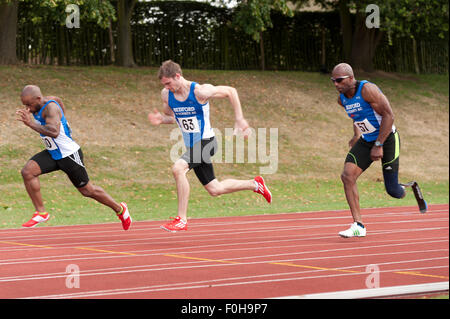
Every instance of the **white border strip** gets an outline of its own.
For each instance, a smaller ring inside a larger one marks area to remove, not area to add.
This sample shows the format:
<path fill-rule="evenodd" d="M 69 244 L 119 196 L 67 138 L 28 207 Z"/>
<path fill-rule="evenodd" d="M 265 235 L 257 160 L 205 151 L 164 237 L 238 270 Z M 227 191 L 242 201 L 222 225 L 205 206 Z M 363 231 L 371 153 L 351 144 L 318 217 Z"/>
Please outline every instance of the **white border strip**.
<path fill-rule="evenodd" d="M 325 293 L 309 294 L 302 295 L 271 298 L 269 299 L 351 299 L 370 298 L 392 296 L 396 296 L 408 294 L 426 293 L 430 292 L 449 291 L 449 281 L 445 282 L 440 282 L 423 284 L 409 285 L 365 289 L 341 291 Z"/>

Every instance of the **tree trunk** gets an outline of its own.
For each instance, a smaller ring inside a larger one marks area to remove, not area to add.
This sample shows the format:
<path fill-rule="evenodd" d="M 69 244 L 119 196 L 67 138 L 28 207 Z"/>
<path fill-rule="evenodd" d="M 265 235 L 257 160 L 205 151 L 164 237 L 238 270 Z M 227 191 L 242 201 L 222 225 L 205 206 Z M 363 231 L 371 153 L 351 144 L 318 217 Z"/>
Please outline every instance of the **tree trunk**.
<path fill-rule="evenodd" d="M 115 55 L 114 40 L 112 28 L 112 19 L 109 19 L 108 34 L 109 38 L 110 52 L 110 62 L 114 64 L 115 62 Z"/>
<path fill-rule="evenodd" d="M 131 17 L 135 4 L 137 0 L 119 0 L 117 14 L 118 12 L 118 44 L 117 42 L 118 50 L 116 60 L 116 64 L 120 66 L 129 67 L 135 67 L 136 65 L 134 61 L 132 47 L 132 36 L 130 22 Z"/>
<path fill-rule="evenodd" d="M 230 69 L 229 56 L 229 49 L 228 32 L 228 28 L 226 27 L 222 27 L 221 29 L 222 31 L 221 32 L 223 39 L 223 46 L 222 50 L 224 65 L 224 69 L 226 70 Z"/>
<path fill-rule="evenodd" d="M 260 42 L 259 40 L 260 45 L 260 49 L 261 59 L 260 57 L 261 69 L 263 71 L 265 71 L 265 54 L 263 38 L 263 32 L 260 32 Z"/>
<path fill-rule="evenodd" d="M 412 40 L 412 49 L 414 64 L 415 72 L 416 74 L 420 74 L 420 70 L 419 66 L 417 50 L 417 43 L 415 38 L 413 35 Z"/>
<path fill-rule="evenodd" d="M 321 61 L 320 72 L 325 73 L 329 73 L 327 72 L 326 61 L 326 31 L 325 27 L 322 26 L 321 29 Z"/>
<path fill-rule="evenodd" d="M 18 12 L 18 0 L 14 0 L 9 3 L 0 2 L 0 64 L 17 64 L 16 45 L 17 28 Z"/>
<path fill-rule="evenodd" d="M 351 56 L 351 60 L 352 67 L 356 70 L 360 70 L 368 72 L 374 72 L 373 61 L 373 57 L 374 59 L 376 49 L 384 33 L 377 28 L 367 29 L 365 22 L 365 15 L 361 13 L 357 13 L 356 18 L 355 26 L 355 30 L 353 36 L 353 40 Z"/>
<path fill-rule="evenodd" d="M 342 32 L 344 60 L 346 62 L 350 62 L 351 58 L 352 42 L 352 21 L 350 13 L 348 6 L 348 0 L 339 0 L 339 12 Z"/>
<path fill-rule="evenodd" d="M 57 44 L 58 50 L 57 48 L 58 55 L 57 62 L 58 60 L 58 65 L 61 66 L 64 64 L 64 43 L 63 26 L 58 25 L 57 28 L 57 37 L 58 39 Z"/>

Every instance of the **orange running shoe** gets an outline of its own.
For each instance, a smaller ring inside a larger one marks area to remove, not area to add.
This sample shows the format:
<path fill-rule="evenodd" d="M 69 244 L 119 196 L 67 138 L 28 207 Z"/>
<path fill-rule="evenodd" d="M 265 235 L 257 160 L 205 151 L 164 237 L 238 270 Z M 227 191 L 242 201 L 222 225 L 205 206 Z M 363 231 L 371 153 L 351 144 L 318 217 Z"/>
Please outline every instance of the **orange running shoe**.
<path fill-rule="evenodd" d="M 172 221 L 166 224 L 160 226 L 160 228 L 161 228 L 169 232 L 175 232 L 183 230 L 187 230 L 187 222 L 184 221 L 178 216 L 175 218 L 172 217 Z"/>
<path fill-rule="evenodd" d="M 253 178 L 257 185 L 257 189 L 253 191 L 257 193 L 258 193 L 264 196 L 264 197 L 267 201 L 270 204 L 272 201 L 272 195 L 271 193 L 265 184 L 264 179 L 260 176 Z"/>
<path fill-rule="evenodd" d="M 122 202 L 120 204 L 122 207 L 122 213 L 118 214 L 117 215 L 120 220 L 121 220 L 123 229 L 126 230 L 128 230 L 131 225 L 132 221 L 131 214 L 130 216 L 129 211 L 126 203 Z"/>
<path fill-rule="evenodd" d="M 41 223 L 46 222 L 50 217 L 49 213 L 45 212 L 46 213 L 40 213 L 36 211 L 31 219 L 22 225 L 22 227 L 27 228 L 32 228 L 36 226 Z"/>

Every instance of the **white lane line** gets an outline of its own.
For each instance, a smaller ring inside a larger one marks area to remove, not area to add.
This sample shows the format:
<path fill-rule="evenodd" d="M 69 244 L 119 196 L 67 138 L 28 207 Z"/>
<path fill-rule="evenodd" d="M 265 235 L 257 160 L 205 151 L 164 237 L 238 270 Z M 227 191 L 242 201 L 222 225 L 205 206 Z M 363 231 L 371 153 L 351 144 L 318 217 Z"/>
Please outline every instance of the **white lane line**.
<path fill-rule="evenodd" d="M 227 238 L 234 237 L 240 235 L 248 235 L 254 233 L 282 232 L 291 231 L 301 231 L 317 229 L 323 230 L 327 228 L 348 227 L 348 223 L 344 224 L 322 225 L 298 226 L 286 226 L 246 229 L 224 230 L 224 232 L 218 231 L 196 231 L 192 233 L 184 233 L 182 237 L 179 241 L 184 242 L 207 237 L 208 239 L 215 237 L 227 236 Z M 123 237 L 116 240 L 110 238 L 115 236 L 108 237 L 108 240 L 92 241 L 87 242 L 51 243 L 32 241 L 35 244 L 50 246 L 55 248 L 60 247 L 62 248 L 67 247 L 91 245 L 97 247 L 102 247 L 98 244 L 105 244 L 110 247 L 124 245 L 128 243 L 139 244 L 139 242 L 146 244 L 155 239 L 159 241 L 162 240 L 168 240 L 169 238 L 173 239 L 176 234 L 170 234 L 168 237 L 160 234 L 155 237 L 151 237 L 124 239 Z M 422 222 L 429 222 L 429 220 L 419 220 L 415 221 L 400 221 L 373 223 L 367 223 L 368 231 L 368 236 L 371 235 L 371 236 L 385 233 L 399 233 L 415 231 L 421 231 L 447 229 L 449 227 L 433 227 L 405 229 L 400 229 L 397 226 L 403 223 Z M 396 224 L 396 229 L 388 229 L 380 231 L 376 231 L 370 232 L 370 227 L 376 224 L 384 225 L 391 224 Z M 14 250 L 26 250 L 33 249 L 33 247 L 26 248 L 17 248 Z M 10 248 L 5 249 L 0 249 L 0 251 L 4 251 L 8 252 L 13 250 Z M 446 221 L 448 225 L 448 218 L 438 221 Z M 311 234 L 306 234 L 302 236 L 311 236 Z M 65 240 L 73 238 L 67 237 Z M 170 244 L 175 242 L 170 240 Z M 223 240 L 223 238 L 219 238 L 219 240 Z M 157 242 L 161 243 L 165 242 Z"/>
<path fill-rule="evenodd" d="M 312 279 L 330 278 L 337 277 L 350 276 L 367 275 L 366 271 L 356 273 L 340 273 L 329 275 L 319 275 L 296 277 L 289 276 L 289 278 L 271 279 L 247 281 L 250 279 L 254 279 L 268 277 L 275 277 L 281 275 L 286 275 L 286 273 L 280 274 L 275 274 L 227 278 L 215 279 L 192 282 L 178 283 L 128 288 L 87 291 L 77 293 L 55 294 L 51 295 L 35 296 L 26 297 L 21 299 L 59 299 L 80 298 L 103 297 L 115 295 L 122 295 L 168 291 L 219 287 L 234 286 L 249 285 L 273 283 L 288 281 L 296 281 Z M 221 283 L 223 281 L 239 280 L 238 282 L 226 283 Z M 427 269 L 442 268 L 446 266 L 436 266 L 434 267 L 428 267 Z M 413 271 L 424 268 L 412 268 L 406 270 Z M 301 274 L 308 272 L 319 272 L 320 270 L 302 272 Z M 380 271 L 381 273 L 386 272 L 391 272 L 397 270 L 391 270 L 387 271 Z M 290 273 L 289 275 L 297 274 L 295 273 Z"/>
<path fill-rule="evenodd" d="M 89 237 L 93 234 L 97 237 L 102 237 L 107 236 L 108 238 L 115 237 L 123 237 L 122 231 L 118 229 L 112 230 L 102 230 L 101 228 L 97 230 L 84 232 L 69 231 L 72 236 L 67 237 L 67 232 L 60 234 L 47 234 L 31 233 L 35 230 L 22 230 L 16 232 L 16 236 L 8 237 L 1 236 L 0 240 L 26 240 L 28 239 L 34 241 L 39 238 L 47 240 L 60 239 L 71 239 Z M 218 222 L 199 222 L 199 220 L 191 219 L 193 229 L 197 228 L 217 226 L 228 226 L 267 223 L 292 222 L 294 221 L 300 223 L 304 221 L 325 220 L 330 221 L 342 219 L 349 220 L 349 216 L 307 217 L 299 216 L 305 213 L 299 213 L 299 215 L 289 219 L 279 219 L 279 214 L 269 216 L 277 218 L 268 220 L 255 218 L 254 220 L 246 221 L 233 221 L 232 218 L 239 218 L 238 216 L 234 217 L 229 217 L 232 221 Z M 390 217 L 403 216 L 414 216 L 422 218 L 420 219 L 405 220 L 404 222 L 420 222 L 424 221 L 428 222 L 437 221 L 448 221 L 448 217 L 443 219 L 435 218 L 437 214 L 431 215 L 419 215 L 416 213 L 409 213 L 405 215 L 405 213 L 379 213 L 375 215 L 368 215 L 367 218 L 374 217 L 383 217 L 390 216 Z M 149 230 L 153 230 L 155 234 L 161 235 L 159 224 L 151 225 L 156 228 L 150 229 L 148 227 L 138 228 L 140 229 L 133 228 L 134 233 L 141 232 L 148 234 Z M 334 225 L 321 224 L 314 227 L 332 226 Z M 20 236 L 26 231 L 30 232 L 29 236 Z M 57 226 L 44 227 L 49 231 L 51 227 L 59 227 Z M 338 224 L 334 226 L 341 226 L 349 224 L 347 223 L 343 224 Z M 215 232 L 228 231 L 225 229 L 223 230 L 215 230 Z M 388 222 L 379 222 L 374 224 L 390 223 Z M 142 222 L 134 222 L 137 223 L 149 223 L 142 220 Z M 196 229 L 196 233 L 202 231 Z M 448 213 L 448 211 L 443 211 L 443 213 Z M 206 230 L 205 232 L 210 232 L 210 230 Z M 281 227 L 289 227 L 287 226 L 278 226 Z M 389 221 L 392 223 L 397 221 Z M 53 237 L 45 237 L 50 235 Z M 35 229 L 40 230 L 45 228 Z M 268 215 L 262 215 L 265 217 Z M 128 234 L 132 234 L 130 231 Z M 21 234 L 17 236 L 20 232 Z"/>
<path fill-rule="evenodd" d="M 231 258 L 233 259 L 213 260 L 205 260 L 189 262 L 170 263 L 168 264 L 159 264 L 125 267 L 121 267 L 105 269 L 97 269 L 80 272 L 80 276 L 86 277 L 89 276 L 112 275 L 131 273 L 142 272 L 164 271 L 185 269 L 200 268 L 236 266 L 244 266 L 260 264 L 273 264 L 290 262 L 289 263 L 311 260 L 311 258 L 296 258 L 255 261 L 249 261 L 245 262 L 243 261 L 231 263 L 220 263 L 220 261 L 232 262 L 243 258 Z M 55 274 L 41 274 L 10 277 L 1 277 L 0 282 L 22 281 L 24 280 L 51 279 L 63 277 L 67 277 L 67 273 L 57 273 Z M 449 260 L 448 256 L 423 258 L 412 260 L 405 260 L 376 263 L 379 267 L 383 265 L 402 264 L 430 261 Z M 329 268 L 317 269 L 321 271 L 338 271 L 347 270 L 355 268 L 356 269 L 367 266 L 368 265 L 353 265 L 349 266 Z M 301 268 L 310 266 L 296 265 L 291 265 L 290 267 L 295 266 Z M 374 254 L 377 255 L 384 255 L 382 254 Z M 446 267 L 445 265 L 441 267 Z"/>

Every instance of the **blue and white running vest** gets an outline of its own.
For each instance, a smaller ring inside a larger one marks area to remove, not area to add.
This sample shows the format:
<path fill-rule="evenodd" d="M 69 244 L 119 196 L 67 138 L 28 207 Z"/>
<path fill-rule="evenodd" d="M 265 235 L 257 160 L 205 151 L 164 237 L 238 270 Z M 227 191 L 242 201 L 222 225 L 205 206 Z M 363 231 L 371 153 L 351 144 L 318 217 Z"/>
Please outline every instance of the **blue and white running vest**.
<path fill-rule="evenodd" d="M 214 132 L 211 126 L 209 117 L 210 113 L 209 108 L 209 102 L 202 104 L 198 102 L 194 94 L 196 82 L 191 82 L 190 91 L 188 97 L 185 101 L 180 101 L 176 100 L 173 93 L 169 90 L 168 104 L 174 113 L 176 121 L 181 130 L 186 147 L 191 147 L 203 139 L 214 137 Z"/>
<path fill-rule="evenodd" d="M 63 111 L 59 104 L 54 100 L 49 100 L 40 110 L 37 114 L 33 114 L 34 118 L 43 126 L 47 123 L 42 116 L 43 111 L 51 101 L 57 104 L 61 111 L 62 117 L 60 123 L 60 131 L 58 136 L 54 138 L 40 134 L 46 148 L 49 152 L 53 159 L 58 160 L 66 157 L 74 153 L 80 149 L 80 147 L 71 137 L 71 131 L 68 124 Z"/>
<path fill-rule="evenodd" d="M 359 82 L 359 86 L 355 95 L 351 98 L 347 98 L 344 94 L 340 93 L 340 100 L 346 111 L 349 117 L 354 121 L 354 125 L 359 129 L 362 134 L 363 139 L 368 142 L 372 142 L 376 140 L 379 134 L 382 117 L 373 109 L 369 103 L 364 100 L 361 94 L 362 89 L 365 83 L 369 83 L 368 81 L 364 80 Z M 393 124 L 392 131 L 395 132 L 395 127 Z"/>

